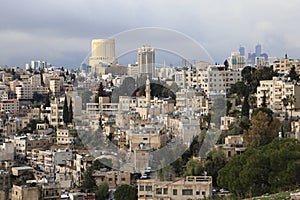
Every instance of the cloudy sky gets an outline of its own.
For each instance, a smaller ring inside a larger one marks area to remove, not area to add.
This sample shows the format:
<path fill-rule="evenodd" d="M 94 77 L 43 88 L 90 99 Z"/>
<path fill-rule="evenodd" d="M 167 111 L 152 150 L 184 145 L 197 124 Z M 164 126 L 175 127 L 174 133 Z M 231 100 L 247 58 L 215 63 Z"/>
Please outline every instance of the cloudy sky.
<path fill-rule="evenodd" d="M 283 1 L 275 0 L 231 0 L 227 1 L 221 0 L 188 0 L 184 1 L 170 0 L 65 0 L 61 1 L 55 0 L 31 0 L 21 1 L 13 0 L 7 1 L 1 0 L 0 5 L 0 65 L 23 66 L 32 59 L 46 60 L 57 66 L 78 66 L 90 52 L 90 41 L 95 38 L 106 38 L 127 30 L 145 27 L 160 27 L 177 31 L 182 33 L 193 39 L 203 46 L 215 62 L 221 62 L 229 56 L 231 51 L 237 51 L 240 45 L 246 46 L 246 52 L 253 51 L 258 41 L 263 47 L 263 51 L 272 56 L 281 57 L 286 53 L 293 58 L 300 58 L 300 28 L 299 24 L 300 16 L 300 1 L 296 0 Z"/>

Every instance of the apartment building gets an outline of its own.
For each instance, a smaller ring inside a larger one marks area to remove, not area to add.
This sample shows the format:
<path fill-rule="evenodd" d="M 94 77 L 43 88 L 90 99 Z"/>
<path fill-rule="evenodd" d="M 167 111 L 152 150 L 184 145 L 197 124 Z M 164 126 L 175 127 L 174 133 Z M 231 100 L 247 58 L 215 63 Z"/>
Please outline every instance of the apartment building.
<path fill-rule="evenodd" d="M 57 137 L 56 135 L 57 141 L 57 145 L 69 145 L 74 143 L 75 138 L 76 134 L 76 130 L 64 129 L 57 129 Z"/>
<path fill-rule="evenodd" d="M 256 98 L 257 96 L 257 106 L 261 106 L 263 100 L 264 94 L 266 97 L 266 102 L 269 108 L 273 110 L 275 112 L 281 112 L 285 110 L 285 108 L 282 101 L 283 98 L 287 98 L 290 96 L 299 97 L 300 95 L 300 85 L 297 85 L 291 82 L 287 82 L 277 77 L 273 77 L 273 79 L 271 80 L 264 80 L 260 81 L 260 85 L 257 89 Z M 287 108 L 288 110 L 293 109 L 300 109 L 300 100 L 299 98 L 295 98 L 295 100 L 292 106 L 288 104 Z"/>
<path fill-rule="evenodd" d="M 285 57 L 280 59 L 273 62 L 273 70 L 279 73 L 280 74 L 288 74 L 292 67 L 295 67 L 296 72 L 299 74 L 300 74 L 300 60 L 296 60 L 288 58 L 287 54 Z"/>
<path fill-rule="evenodd" d="M 51 78 L 49 82 L 49 88 L 52 93 L 52 94 L 56 96 L 60 94 L 61 88 L 61 79 L 57 77 L 58 78 Z"/>
<path fill-rule="evenodd" d="M 30 82 L 24 82 L 26 81 L 22 82 L 21 82 L 17 85 L 16 86 L 16 95 L 18 100 L 31 100 L 33 97 L 33 88 Z"/>
<path fill-rule="evenodd" d="M 10 142 L 6 142 L 0 145 L 0 161 L 12 161 L 14 160 L 15 152 L 14 144 Z"/>
<path fill-rule="evenodd" d="M 1 104 L 0 102 L 1 108 L 2 109 L 9 112 L 14 114 L 18 114 L 20 109 L 19 104 L 19 100 L 17 99 L 6 99 L 8 100 L 3 100 Z"/>
<path fill-rule="evenodd" d="M 40 194 L 40 192 L 38 186 L 34 185 L 26 184 L 28 185 L 13 185 L 12 190 L 12 200 L 39 200 Z"/>
<path fill-rule="evenodd" d="M 237 69 L 230 69 L 222 65 L 210 65 L 204 69 L 199 68 L 195 69 L 183 69 L 175 73 L 175 83 L 181 88 L 188 88 L 201 89 L 207 94 L 214 92 L 229 92 L 231 85 L 237 82 L 242 80 L 241 72 L 242 70 L 241 68 Z"/>
<path fill-rule="evenodd" d="M 56 97 L 55 100 L 50 104 L 51 108 L 50 115 L 50 125 L 55 126 L 57 127 L 62 125 L 64 124 L 63 119 L 63 102 L 59 101 Z"/>
<path fill-rule="evenodd" d="M 25 136 L 20 136 L 22 137 L 15 137 L 14 141 L 16 154 L 17 156 L 21 156 L 25 157 L 27 155 L 28 151 L 31 151 L 32 149 L 43 148 L 47 147 L 49 144 L 49 140 L 45 139 L 43 139 L 33 138 Z"/>
<path fill-rule="evenodd" d="M 138 180 L 137 184 L 138 188 L 138 200 L 144 200 L 148 199 L 155 200 L 180 200 L 197 199 L 201 199 L 208 198 L 212 196 L 212 176 L 189 176 L 187 177 L 178 179 L 174 181 L 169 181 L 147 180 Z"/>
<path fill-rule="evenodd" d="M 37 165 L 46 172 L 51 172 L 52 174 L 55 166 L 56 165 L 66 165 L 67 161 L 72 160 L 73 156 L 73 152 L 67 149 L 49 150 L 47 150 L 33 149 L 31 152 L 31 158 L 32 164 Z"/>

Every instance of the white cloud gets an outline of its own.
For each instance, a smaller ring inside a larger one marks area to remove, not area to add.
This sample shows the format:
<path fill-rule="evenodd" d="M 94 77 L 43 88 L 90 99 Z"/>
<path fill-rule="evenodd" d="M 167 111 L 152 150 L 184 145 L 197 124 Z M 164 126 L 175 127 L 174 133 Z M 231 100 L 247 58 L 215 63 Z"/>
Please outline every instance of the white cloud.
<path fill-rule="evenodd" d="M 236 51 L 239 45 L 245 45 L 248 49 L 252 50 L 257 42 L 261 43 L 270 54 L 280 57 L 284 51 L 295 56 L 300 49 L 297 37 L 300 33 L 300 27 L 296 24 L 300 17 L 298 10 L 300 6 L 300 1 L 294 0 L 287 1 L 277 0 L 246 0 L 242 1 L 238 0 L 225 1 L 221 0 L 213 0 L 209 1 L 199 0 L 176 1 L 166 0 L 69 0 L 62 1 L 54 0 L 33 1 L 29 0 L 22 3 L 15 0 L 1 2 L 0 25 L 0 43 L 1 64 L 16 65 L 24 64 L 31 56 L 44 57 L 59 62 L 64 65 L 74 65 L 77 61 L 78 54 L 84 56 L 86 49 L 89 49 L 90 41 L 93 38 L 108 37 L 122 31 L 134 28 L 151 26 L 171 28 L 184 33 L 194 38 L 209 50 L 210 54 L 219 62 L 223 61 L 232 51 Z M 76 58 L 71 59 L 72 55 Z"/>

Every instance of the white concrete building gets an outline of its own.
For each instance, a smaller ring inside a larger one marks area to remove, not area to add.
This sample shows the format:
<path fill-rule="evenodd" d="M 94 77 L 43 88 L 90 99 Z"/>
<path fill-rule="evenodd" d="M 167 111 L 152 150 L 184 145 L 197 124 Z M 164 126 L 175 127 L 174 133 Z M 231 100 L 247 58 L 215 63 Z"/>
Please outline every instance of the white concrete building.
<path fill-rule="evenodd" d="M 295 97 L 295 101 L 292 106 L 288 104 L 287 108 L 288 110 L 293 109 L 295 110 L 300 109 L 300 98 L 296 98 L 300 96 L 300 85 L 296 85 L 291 82 L 287 82 L 282 80 L 277 77 L 273 77 L 273 79 L 271 80 L 264 80 L 260 81 L 260 85 L 257 89 L 257 94 L 256 92 L 257 100 L 257 106 L 261 106 L 263 99 L 264 93 L 266 96 L 266 102 L 269 108 L 276 112 L 284 111 L 285 109 L 283 105 L 282 99 L 284 98 L 288 98 L 289 96 L 293 96 Z"/>
<path fill-rule="evenodd" d="M 112 65 L 117 63 L 117 60 L 115 54 L 115 40 L 113 39 L 93 39 L 91 43 L 91 56 L 89 59 L 89 64 L 91 68 L 92 73 L 103 74 L 104 74 L 105 70 L 105 69 L 108 65 Z"/>
<path fill-rule="evenodd" d="M 16 91 L 17 99 L 20 100 L 20 99 L 25 100 L 31 100 L 33 97 L 33 89 L 31 84 L 29 83 L 31 82 L 20 82 L 20 84 L 16 85 Z"/>

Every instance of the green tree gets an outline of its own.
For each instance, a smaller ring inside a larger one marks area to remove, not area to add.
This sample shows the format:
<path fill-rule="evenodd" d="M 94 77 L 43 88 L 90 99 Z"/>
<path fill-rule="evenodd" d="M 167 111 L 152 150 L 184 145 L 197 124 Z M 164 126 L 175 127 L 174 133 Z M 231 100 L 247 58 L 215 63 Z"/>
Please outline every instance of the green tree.
<path fill-rule="evenodd" d="M 242 106 L 242 116 L 248 117 L 249 119 L 249 113 L 250 107 L 248 101 L 248 96 L 245 96 L 244 99 Z"/>
<path fill-rule="evenodd" d="M 285 109 L 285 119 L 287 119 L 287 115 L 288 115 L 287 111 L 287 107 L 289 103 L 287 98 L 284 98 L 281 100 Z"/>
<path fill-rule="evenodd" d="M 67 97 L 65 94 L 63 109 L 63 121 L 66 125 L 69 121 L 69 111 L 68 106 Z"/>
<path fill-rule="evenodd" d="M 213 184 L 215 186 L 217 185 L 217 181 L 218 171 L 224 167 L 226 163 L 226 158 L 224 152 L 220 149 L 214 149 L 214 150 L 208 153 L 204 164 L 204 169 L 207 173 L 207 175 L 212 176 Z"/>
<path fill-rule="evenodd" d="M 296 100 L 295 96 L 291 94 L 291 95 L 288 96 L 287 99 L 289 103 L 290 107 L 290 118 L 292 118 L 292 116 L 293 106 Z"/>
<path fill-rule="evenodd" d="M 249 103 L 251 106 L 252 111 L 255 107 L 257 100 L 256 96 L 254 95 L 250 95 L 248 98 Z"/>
<path fill-rule="evenodd" d="M 224 64 L 227 69 L 229 67 L 229 63 L 227 59 L 224 61 Z"/>
<path fill-rule="evenodd" d="M 102 82 L 101 81 L 98 89 L 98 96 L 101 97 L 107 96 L 106 91 L 105 93 L 104 87 Z"/>
<path fill-rule="evenodd" d="M 184 176 L 198 176 L 203 175 L 204 171 L 203 167 L 201 162 L 197 160 L 190 159 L 187 163 L 186 166 L 186 170 L 183 175 Z"/>
<path fill-rule="evenodd" d="M 296 81 L 298 82 L 299 80 L 299 73 L 298 75 L 296 71 L 295 68 L 296 70 L 295 66 L 292 66 L 292 67 L 289 72 L 288 77 L 290 77 L 291 81 L 295 80 Z"/>
<path fill-rule="evenodd" d="M 254 148 L 247 149 L 246 152 L 238 156 L 233 157 L 218 173 L 218 180 L 217 178 L 218 185 L 227 189 L 236 195 L 239 199 L 261 195 L 265 193 L 276 193 L 282 191 L 291 190 L 297 188 L 300 183 L 300 153 L 299 155 L 300 148 L 300 144 L 297 140 L 277 138 L 269 144 L 259 148 L 254 149 Z"/>
<path fill-rule="evenodd" d="M 50 101 L 50 97 L 48 93 L 45 98 L 45 102 L 44 107 L 47 108 L 45 107 L 50 107 L 51 102 Z"/>
<path fill-rule="evenodd" d="M 266 96 L 266 92 L 264 90 L 264 96 L 263 94 L 261 106 L 263 108 L 267 108 Z"/>
<path fill-rule="evenodd" d="M 250 95 L 249 94 L 249 90 L 248 86 L 243 82 L 241 81 L 239 82 L 238 82 L 232 85 L 230 89 L 230 94 L 237 94 L 240 98 L 246 96 Z"/>
<path fill-rule="evenodd" d="M 81 189 L 83 189 L 83 190 L 91 192 L 95 190 L 97 187 L 95 178 L 93 176 L 93 170 L 91 167 L 89 168 L 85 171 L 83 175 L 83 179 L 81 185 Z"/>
<path fill-rule="evenodd" d="M 73 119 L 73 111 L 72 104 L 72 100 L 70 97 L 70 102 L 68 112 L 69 112 L 68 115 L 68 123 L 72 123 Z"/>
<path fill-rule="evenodd" d="M 104 182 L 100 184 L 95 190 L 96 200 L 106 200 L 108 198 L 109 194 L 109 187 L 108 183 Z"/>
<path fill-rule="evenodd" d="M 118 200 L 136 200 L 137 198 L 137 189 L 131 186 L 127 185 L 122 185 L 120 186 L 116 189 L 116 190 L 114 194 L 115 199 Z"/>

